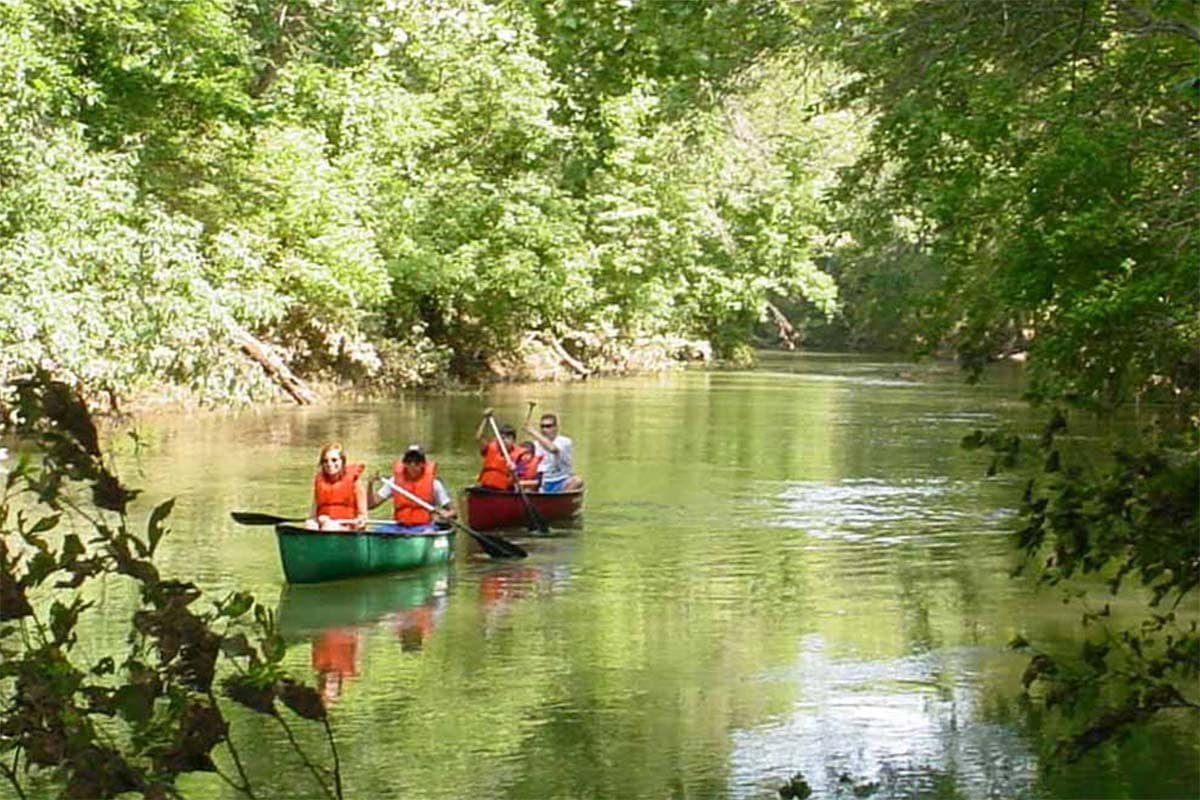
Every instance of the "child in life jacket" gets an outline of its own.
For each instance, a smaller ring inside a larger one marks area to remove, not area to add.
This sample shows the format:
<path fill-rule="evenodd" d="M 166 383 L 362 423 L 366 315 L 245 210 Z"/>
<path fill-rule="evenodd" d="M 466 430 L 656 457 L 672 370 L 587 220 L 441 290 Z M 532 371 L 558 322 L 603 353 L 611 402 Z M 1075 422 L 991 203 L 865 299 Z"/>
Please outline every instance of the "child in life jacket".
<path fill-rule="evenodd" d="M 520 443 L 518 454 L 514 461 L 517 471 L 517 477 L 525 491 L 537 491 L 540 485 L 541 475 L 538 469 L 542 459 L 536 453 L 536 448 L 532 440 Z"/>

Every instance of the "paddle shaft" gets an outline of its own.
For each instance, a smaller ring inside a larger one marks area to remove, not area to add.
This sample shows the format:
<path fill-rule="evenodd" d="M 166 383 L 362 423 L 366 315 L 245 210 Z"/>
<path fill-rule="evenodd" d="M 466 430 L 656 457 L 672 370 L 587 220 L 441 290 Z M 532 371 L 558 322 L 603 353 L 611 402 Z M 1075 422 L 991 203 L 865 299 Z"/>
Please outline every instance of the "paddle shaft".
<path fill-rule="evenodd" d="M 307 518 L 291 518 L 258 512 L 248 512 L 236 511 L 231 513 L 231 517 L 239 524 L 250 526 L 262 526 L 308 522 Z M 371 529 L 372 521 L 368 520 L 362 528 L 347 527 L 344 531 L 352 532 Z"/>
<path fill-rule="evenodd" d="M 515 487 L 522 500 L 531 524 L 542 533 L 548 533 L 548 527 L 544 519 L 534 507 L 524 490 L 516 466 L 504 444 L 503 438 L 493 416 L 489 414 L 488 420 L 494 434 L 496 443 L 512 475 Z"/>
<path fill-rule="evenodd" d="M 477 541 L 490 556 L 497 557 L 525 557 L 529 554 L 521 547 L 511 542 L 482 534 L 472 529 L 452 518 L 441 517 L 446 521 L 469 535 Z M 382 482 L 395 492 L 403 496 L 433 514 L 437 514 L 438 510 L 431 504 L 396 484 L 390 477 L 382 476 Z"/>

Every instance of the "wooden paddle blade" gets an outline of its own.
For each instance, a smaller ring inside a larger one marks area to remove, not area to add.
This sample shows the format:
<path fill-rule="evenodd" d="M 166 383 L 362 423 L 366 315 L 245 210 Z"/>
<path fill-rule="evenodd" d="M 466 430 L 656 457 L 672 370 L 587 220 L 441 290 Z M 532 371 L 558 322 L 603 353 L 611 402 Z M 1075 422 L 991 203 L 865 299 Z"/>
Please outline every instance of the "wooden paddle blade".
<path fill-rule="evenodd" d="M 230 513 L 234 521 L 242 525 L 257 526 L 274 525 L 289 522 L 302 522 L 305 518 L 287 518 L 275 515 L 257 512 L 234 511 Z"/>

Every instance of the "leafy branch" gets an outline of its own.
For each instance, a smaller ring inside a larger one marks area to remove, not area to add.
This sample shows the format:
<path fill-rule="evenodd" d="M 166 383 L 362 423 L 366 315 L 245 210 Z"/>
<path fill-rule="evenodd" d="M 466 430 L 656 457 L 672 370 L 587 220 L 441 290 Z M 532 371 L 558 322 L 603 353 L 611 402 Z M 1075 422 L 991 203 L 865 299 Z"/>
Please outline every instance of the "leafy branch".
<path fill-rule="evenodd" d="M 143 536 L 133 532 L 125 506 L 137 492 L 124 486 L 105 464 L 87 407 L 72 389 L 41 374 L 18 386 L 16 415 L 21 433 L 40 454 L 40 465 L 27 454 L 6 474 L 0 504 L 0 689 L 3 693 L 0 728 L 0 772 L 21 798 L 30 773 L 48 774 L 66 797 L 109 798 L 133 791 L 152 799 L 180 796 L 174 782 L 184 772 L 213 772 L 244 796 L 256 797 L 252 781 L 230 734 L 230 724 L 218 696 L 275 717 L 285 729 L 288 741 L 329 798 L 342 798 L 336 746 L 319 692 L 288 677 L 280 665 L 286 648 L 275 627 L 273 613 L 244 592 L 234 592 L 201 608 L 202 592 L 194 583 L 161 577 L 152 559 L 166 532 L 174 500 L 162 502 L 149 513 Z M 138 603 L 129 620 L 128 651 L 87 661 L 76 647 L 81 623 L 94 605 L 82 592 L 91 580 L 117 578 L 131 579 L 138 590 Z M 299 717 L 323 723 L 335 767 L 323 773 L 305 753 L 275 705 L 276 698 Z M 93 509 L 86 508 L 70 494 L 75 481 L 90 485 Z M 222 773 L 212 756 L 223 745 L 237 775 Z M 92 530 L 88 541 L 61 524 L 68 518 Z"/>
<path fill-rule="evenodd" d="M 1110 595 L 1117 595 L 1132 578 L 1148 596 L 1148 615 L 1136 624 L 1114 624 L 1111 605 L 1085 610 L 1080 621 L 1086 626 L 1098 626 L 1102 635 L 1084 639 L 1077 654 L 1049 653 L 1019 636 L 1010 645 L 1032 656 L 1021 681 L 1027 692 L 1037 691 L 1043 707 L 1085 719 L 1057 745 L 1057 753 L 1070 763 L 1129 728 L 1168 710 L 1200 711 L 1196 690 L 1200 669 L 1200 633 L 1196 619 L 1179 618 L 1175 610 L 1200 586 L 1200 543 L 1196 535 L 1200 521 L 1195 477 L 1200 473 L 1200 451 L 1195 430 L 1173 434 L 1168 442 L 1136 452 L 1118 450 L 1109 464 L 1089 469 L 1074 462 L 1058 440 L 1068 426 L 1065 414 L 1055 410 L 1041 437 L 1042 472 L 1026 484 L 1016 541 L 1024 557 L 1017 574 L 1034 565 L 1043 584 L 1069 586 L 1073 578 L 1103 577 Z M 990 470 L 1015 465 L 1021 441 L 1010 433 L 976 431 L 962 442 L 968 448 L 989 447 L 995 454 Z"/>

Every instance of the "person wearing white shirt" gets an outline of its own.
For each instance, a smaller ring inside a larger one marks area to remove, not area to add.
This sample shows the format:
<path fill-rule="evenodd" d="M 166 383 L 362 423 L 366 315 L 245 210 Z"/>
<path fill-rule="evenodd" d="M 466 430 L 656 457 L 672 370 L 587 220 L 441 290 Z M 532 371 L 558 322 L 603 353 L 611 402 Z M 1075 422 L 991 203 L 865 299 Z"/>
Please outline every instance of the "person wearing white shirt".
<path fill-rule="evenodd" d="M 541 416 L 537 430 L 526 426 L 525 431 L 533 437 L 536 449 L 536 455 L 542 458 L 538 469 L 541 474 L 541 492 L 565 492 L 583 489 L 583 480 L 573 472 L 573 440 L 559 432 L 557 414 L 548 413 Z"/>

